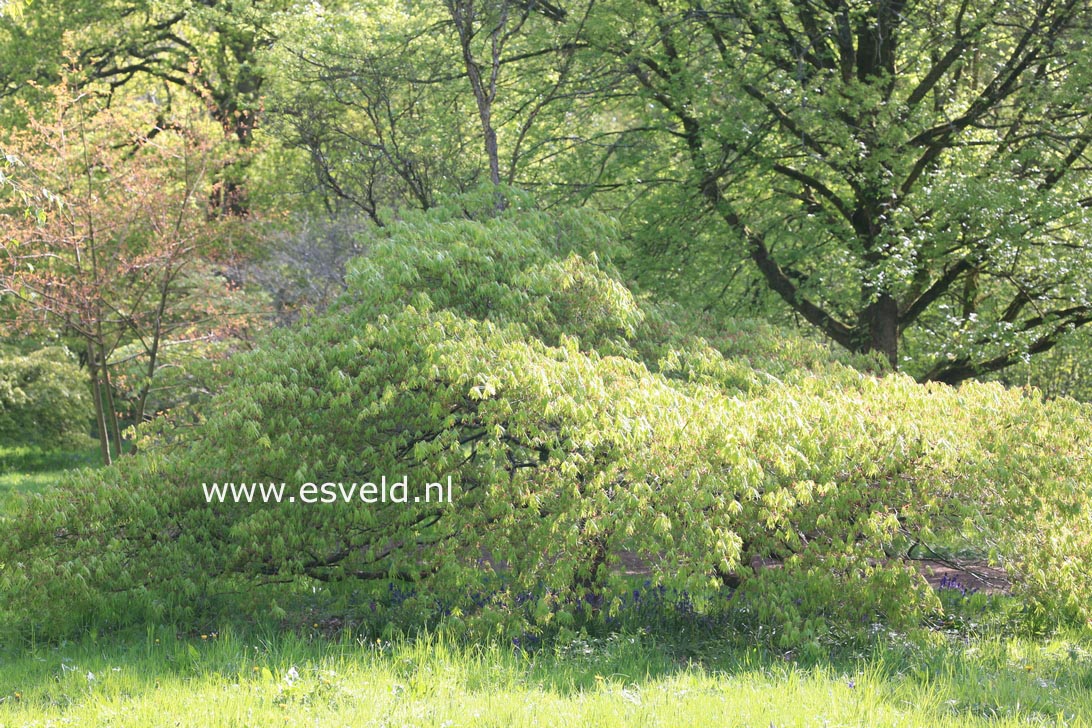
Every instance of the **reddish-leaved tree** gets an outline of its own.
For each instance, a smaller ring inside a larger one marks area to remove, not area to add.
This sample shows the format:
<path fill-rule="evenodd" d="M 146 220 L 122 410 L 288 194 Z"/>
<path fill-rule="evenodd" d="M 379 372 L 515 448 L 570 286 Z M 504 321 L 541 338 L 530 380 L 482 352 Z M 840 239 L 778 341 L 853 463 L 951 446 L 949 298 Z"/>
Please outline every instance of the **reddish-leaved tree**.
<path fill-rule="evenodd" d="M 114 370 L 124 363 L 131 372 L 133 356 L 139 359 L 142 377 L 129 411 L 137 423 L 145 418 L 149 392 L 167 346 L 224 337 L 240 324 L 233 301 L 238 288 L 213 276 L 218 262 L 231 253 L 232 228 L 242 222 L 218 220 L 209 215 L 208 201 L 215 193 L 210 173 L 224 163 L 215 127 L 196 113 L 189 119 L 164 119 L 163 110 L 146 101 L 113 108 L 92 88 L 61 83 L 52 90 L 50 106 L 42 113 L 28 108 L 28 126 L 8 133 L 0 141 L 3 158 L 0 198 L 0 291 L 15 327 L 77 340 L 89 377 L 103 461 L 109 463 L 123 448 Z"/>

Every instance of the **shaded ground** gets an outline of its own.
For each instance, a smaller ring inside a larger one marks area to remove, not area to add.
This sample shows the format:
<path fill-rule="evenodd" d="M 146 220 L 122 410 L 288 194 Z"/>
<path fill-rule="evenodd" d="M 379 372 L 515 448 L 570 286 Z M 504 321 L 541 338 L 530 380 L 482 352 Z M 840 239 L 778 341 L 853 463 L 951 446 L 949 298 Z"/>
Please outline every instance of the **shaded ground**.
<path fill-rule="evenodd" d="M 1011 584 L 1004 570 L 992 566 L 982 561 L 963 561 L 958 563 L 932 559 L 915 559 L 914 564 L 934 589 L 950 588 L 971 590 L 989 594 L 1006 594 L 1010 592 Z M 634 553 L 624 551 L 619 554 L 622 567 L 627 575 L 642 576 L 650 574 L 651 570 L 647 562 Z M 756 568 L 777 568 L 779 563 L 770 559 L 752 564 Z"/>
<path fill-rule="evenodd" d="M 1010 592 L 1011 584 L 1004 570 L 990 565 L 984 562 L 967 562 L 957 564 L 933 560 L 922 560 L 917 562 L 917 566 L 930 585 L 936 589 L 945 588 L 963 588 L 989 594 L 1006 594 Z"/>

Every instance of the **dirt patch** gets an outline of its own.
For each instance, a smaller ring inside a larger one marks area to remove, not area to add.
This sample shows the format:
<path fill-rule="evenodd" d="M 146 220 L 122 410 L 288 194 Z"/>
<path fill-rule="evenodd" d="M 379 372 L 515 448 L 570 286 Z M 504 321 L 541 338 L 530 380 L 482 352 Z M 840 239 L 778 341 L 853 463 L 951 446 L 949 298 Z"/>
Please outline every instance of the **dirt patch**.
<path fill-rule="evenodd" d="M 961 589 L 969 593 L 973 591 L 988 594 L 1009 594 L 1011 589 L 1011 583 L 1004 570 L 980 561 L 972 561 L 957 563 L 923 559 L 912 562 L 930 585 L 935 589 Z M 625 574 L 632 576 L 650 575 L 652 571 L 649 564 L 635 553 L 621 550 L 618 555 L 621 568 Z M 751 567 L 756 570 L 764 568 L 775 568 L 781 565 L 776 560 L 756 558 Z"/>
<path fill-rule="evenodd" d="M 1011 583 L 1005 571 L 984 562 L 969 562 L 957 564 L 932 560 L 922 560 L 916 562 L 917 567 L 930 585 L 935 589 L 962 589 L 968 592 L 975 591 L 987 594 L 1008 594 L 1011 590 Z"/>

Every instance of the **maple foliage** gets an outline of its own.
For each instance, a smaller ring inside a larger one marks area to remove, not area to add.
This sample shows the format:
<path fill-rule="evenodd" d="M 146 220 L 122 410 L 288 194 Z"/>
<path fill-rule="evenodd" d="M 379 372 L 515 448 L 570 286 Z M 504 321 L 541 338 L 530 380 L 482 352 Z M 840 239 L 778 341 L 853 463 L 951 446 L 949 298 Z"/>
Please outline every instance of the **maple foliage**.
<path fill-rule="evenodd" d="M 89 374 L 103 458 L 108 463 L 121 449 L 120 405 L 116 400 L 113 373 L 117 365 L 139 359 L 145 376 L 134 396 L 132 418 L 143 421 L 152 378 L 163 361 L 165 348 L 229 336 L 246 323 L 233 315 L 235 292 L 213 275 L 219 261 L 231 254 L 232 223 L 210 219 L 207 207 L 213 188 L 210 172 L 223 156 L 208 125 L 197 116 L 167 119 L 153 103 L 134 104 L 120 111 L 90 88 L 61 83 L 49 90 L 53 102 L 42 111 L 27 109 L 29 124 L 9 132 L 2 141 L 4 186 L 0 204 L 0 290 L 7 302 L 6 316 L 17 330 L 74 341 Z M 128 348 L 124 363 L 114 357 L 123 346 Z"/>

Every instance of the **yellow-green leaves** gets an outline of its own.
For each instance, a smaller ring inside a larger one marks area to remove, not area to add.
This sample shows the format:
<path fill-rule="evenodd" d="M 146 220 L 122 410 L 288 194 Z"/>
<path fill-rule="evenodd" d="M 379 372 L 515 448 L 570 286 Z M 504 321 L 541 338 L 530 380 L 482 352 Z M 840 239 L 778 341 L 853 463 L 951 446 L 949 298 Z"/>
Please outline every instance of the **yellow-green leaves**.
<path fill-rule="evenodd" d="M 276 337 L 262 350 L 233 359 L 234 377 L 201 424 L 178 434 L 175 446 L 127 460 L 114 469 L 79 475 L 37 502 L 24 503 L 0 538 L 0 563 L 28 563 L 0 614 L 47 624 L 57 633 L 121 609 L 192 616 L 223 607 L 208 594 L 247 594 L 247 609 L 261 615 L 334 582 L 412 582 L 420 619 L 442 608 L 460 609 L 469 629 L 517 630 L 576 624 L 576 605 L 592 600 L 608 613 L 623 590 L 621 556 L 638 565 L 651 581 L 688 590 L 697 605 L 726 597 L 726 583 L 739 584 L 739 601 L 787 647 L 811 641 L 835 624 L 854 628 L 880 620 L 906 625 L 937 604 L 920 574 L 908 566 L 909 549 L 958 544 L 1008 568 L 1016 588 L 1055 615 L 1084 615 L 1091 585 L 1089 411 L 1069 401 L 1051 402 L 993 385 L 921 386 L 904 376 L 866 374 L 836 362 L 809 343 L 806 370 L 775 359 L 797 345 L 748 344 L 749 356 L 728 357 L 741 330 L 696 338 L 656 307 L 633 297 L 610 269 L 590 255 L 561 251 L 547 216 L 531 211 L 478 222 L 424 217 L 390 229 L 356 269 L 346 304 Z M 207 503 L 199 483 L 228 480 L 339 483 L 375 482 L 384 477 L 409 481 L 409 503 Z M 454 503 L 414 501 L 427 483 L 452 477 Z M 432 305 L 413 305 L 426 280 Z M 749 336 L 785 336 L 759 326 Z"/>

